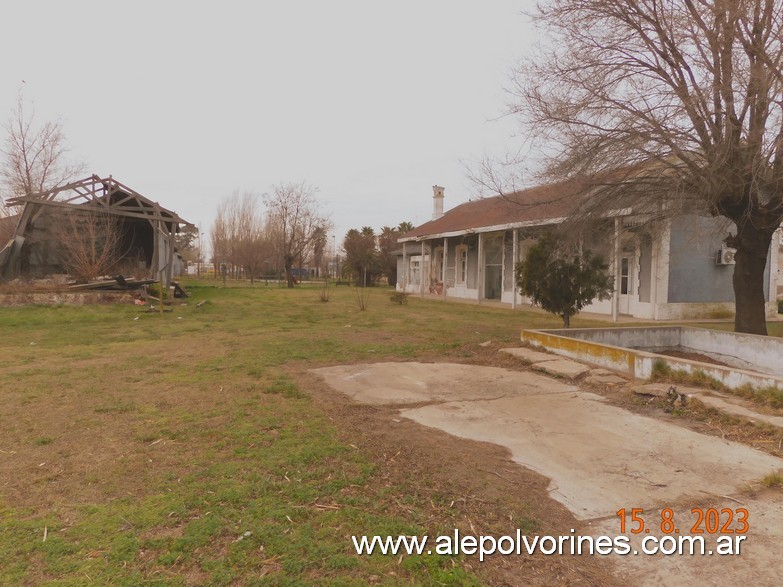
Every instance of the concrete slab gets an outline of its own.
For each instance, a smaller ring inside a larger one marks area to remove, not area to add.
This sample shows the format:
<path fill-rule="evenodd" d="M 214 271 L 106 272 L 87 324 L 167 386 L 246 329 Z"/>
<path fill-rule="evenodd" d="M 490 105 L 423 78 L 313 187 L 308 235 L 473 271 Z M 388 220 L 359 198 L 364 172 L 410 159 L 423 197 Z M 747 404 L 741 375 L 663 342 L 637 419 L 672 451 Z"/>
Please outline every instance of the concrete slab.
<path fill-rule="evenodd" d="M 613 386 L 628 384 L 628 379 L 619 376 L 609 371 L 602 369 L 591 369 L 584 381 L 584 382 L 591 385 L 606 386 Z"/>
<path fill-rule="evenodd" d="M 697 393 L 692 396 L 705 404 L 716 408 L 722 411 L 744 417 L 756 421 L 762 421 L 778 427 L 783 428 L 783 417 L 766 414 L 761 413 L 750 408 L 718 397 Z"/>
<path fill-rule="evenodd" d="M 516 347 L 514 348 L 506 348 L 500 349 L 500 352 L 506 353 L 528 362 L 532 363 L 544 361 L 549 361 L 559 359 L 558 355 L 538 351 L 525 347 Z"/>
<path fill-rule="evenodd" d="M 682 534 L 690 535 L 695 520 L 690 508 L 748 508 L 751 526 L 740 556 L 642 556 L 639 542 L 650 534 L 632 535 L 632 547 L 641 553 L 637 556 L 614 556 L 618 572 L 629 585 L 734 584 L 779 585 L 779 551 L 783 521 L 783 507 L 775 495 L 750 499 L 741 493 L 750 485 L 760 487 L 759 480 L 772 471 L 783 469 L 783 460 L 738 443 L 700 434 L 664 421 L 637 415 L 606 403 L 601 396 L 577 390 L 574 386 L 532 373 L 454 364 L 387 363 L 323 368 L 314 371 L 335 388 L 365 403 L 398 405 L 414 401 L 432 404 L 400 410 L 401 415 L 427 426 L 439 428 L 455 436 L 508 446 L 514 460 L 551 478 L 550 495 L 568 507 L 576 517 L 587 521 L 590 535 L 620 535 L 618 508 L 642 508 L 654 536 L 660 534 L 660 508 L 672 506 Z M 715 540 L 715 535 L 703 534 L 709 547 Z"/>
<path fill-rule="evenodd" d="M 534 363 L 531 368 L 556 376 L 573 379 L 589 371 L 590 367 L 578 362 L 567 359 L 556 359 L 542 362 Z"/>
<path fill-rule="evenodd" d="M 732 493 L 748 481 L 757 479 L 783 466 L 782 460 L 740 444 L 701 434 L 666 422 L 637 415 L 605 403 L 601 397 L 590 393 L 579 392 L 566 394 L 542 394 L 475 402 L 452 402 L 404 410 L 401 415 L 427 426 L 438 428 L 456 436 L 499 444 L 510 450 L 515 461 L 551 478 L 550 494 L 581 519 L 611 516 L 621 507 L 653 508 L 694 496 L 703 497 L 705 488 L 718 495 Z"/>
<path fill-rule="evenodd" d="M 491 367 L 445 363 L 392 362 L 328 367 L 312 370 L 318 375 L 325 379 L 333 388 L 360 402 L 370 404 L 412 404 L 424 402 L 439 402 L 459 400 L 474 400 L 543 393 L 563 393 L 575 391 L 575 387 L 538 374 Z"/>

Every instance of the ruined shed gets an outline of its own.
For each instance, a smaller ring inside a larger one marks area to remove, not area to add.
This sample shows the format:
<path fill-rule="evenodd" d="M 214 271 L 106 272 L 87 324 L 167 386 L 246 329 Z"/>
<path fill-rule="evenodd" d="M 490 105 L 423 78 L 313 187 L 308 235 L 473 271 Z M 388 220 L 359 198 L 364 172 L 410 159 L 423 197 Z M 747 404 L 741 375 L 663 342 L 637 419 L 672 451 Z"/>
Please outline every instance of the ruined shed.
<path fill-rule="evenodd" d="M 78 215 L 87 231 L 85 218 L 97 217 L 108 220 L 116 233 L 118 254 L 126 267 L 138 276 L 143 275 L 162 280 L 166 286 L 171 282 L 175 260 L 175 237 L 182 229 L 192 225 L 173 212 L 152 201 L 114 179 L 93 176 L 46 191 L 8 200 L 8 205 L 21 207 L 12 236 L 0 251 L 0 277 L 7 279 L 18 277 L 39 277 L 64 272 L 63 252 L 64 248 L 62 226 L 70 218 Z"/>

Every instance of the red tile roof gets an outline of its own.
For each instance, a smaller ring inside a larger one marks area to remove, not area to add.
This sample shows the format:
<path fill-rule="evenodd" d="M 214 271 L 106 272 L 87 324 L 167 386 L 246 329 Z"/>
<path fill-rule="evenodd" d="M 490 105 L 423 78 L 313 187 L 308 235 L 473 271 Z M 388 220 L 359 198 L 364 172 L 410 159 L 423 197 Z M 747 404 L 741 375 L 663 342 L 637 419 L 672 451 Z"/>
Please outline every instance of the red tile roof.
<path fill-rule="evenodd" d="M 536 187 L 506 195 L 473 200 L 459 205 L 446 212 L 442 217 L 422 224 L 404 235 L 401 240 L 434 236 L 446 233 L 455 233 L 513 224 L 548 224 L 563 218 L 575 209 L 586 187 L 586 182 L 569 182 Z"/>

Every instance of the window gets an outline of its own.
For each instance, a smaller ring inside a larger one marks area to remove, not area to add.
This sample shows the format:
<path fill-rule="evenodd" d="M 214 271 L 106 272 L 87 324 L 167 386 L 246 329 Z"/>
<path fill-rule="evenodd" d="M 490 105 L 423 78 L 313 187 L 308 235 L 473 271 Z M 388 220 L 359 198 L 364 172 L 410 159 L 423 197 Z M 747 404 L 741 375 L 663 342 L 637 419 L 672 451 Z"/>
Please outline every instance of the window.
<path fill-rule="evenodd" d="M 442 282 L 443 278 L 443 272 L 444 252 L 443 247 L 436 247 L 434 255 L 434 261 L 433 274 L 432 276 L 436 282 Z"/>
<path fill-rule="evenodd" d="M 456 248 L 456 283 L 460 285 L 465 285 L 467 280 L 468 256 L 468 251 L 467 246 L 461 245 Z"/>

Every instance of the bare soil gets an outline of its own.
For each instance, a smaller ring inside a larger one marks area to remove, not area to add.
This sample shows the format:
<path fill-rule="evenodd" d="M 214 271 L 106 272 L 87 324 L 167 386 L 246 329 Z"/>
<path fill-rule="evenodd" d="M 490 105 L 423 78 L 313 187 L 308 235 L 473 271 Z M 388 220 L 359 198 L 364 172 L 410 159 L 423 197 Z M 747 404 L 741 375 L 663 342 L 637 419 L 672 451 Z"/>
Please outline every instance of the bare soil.
<path fill-rule="evenodd" d="M 578 520 L 561 504 L 550 498 L 547 490 L 550 480 L 513 462 L 507 449 L 498 445 L 458 438 L 437 429 L 423 426 L 400 416 L 398 406 L 360 404 L 335 391 L 317 376 L 300 374 L 302 384 L 340 429 L 345 441 L 370 456 L 382 470 L 388 484 L 409 487 L 411 493 L 428 496 L 432 507 L 424 523 L 436 533 L 446 533 L 456 528 L 465 534 L 501 536 L 518 527 L 531 534 L 568 535 L 573 528 L 578 533 L 589 533 L 589 527 Z M 612 562 L 598 557 L 538 556 L 492 556 L 479 563 L 477 555 L 467 566 L 487 585 L 564 585 L 607 586 L 624 584 L 614 576 Z M 407 514 L 402 494 L 398 504 L 401 516 Z M 525 526 L 531 518 L 536 522 L 531 526 Z"/>

